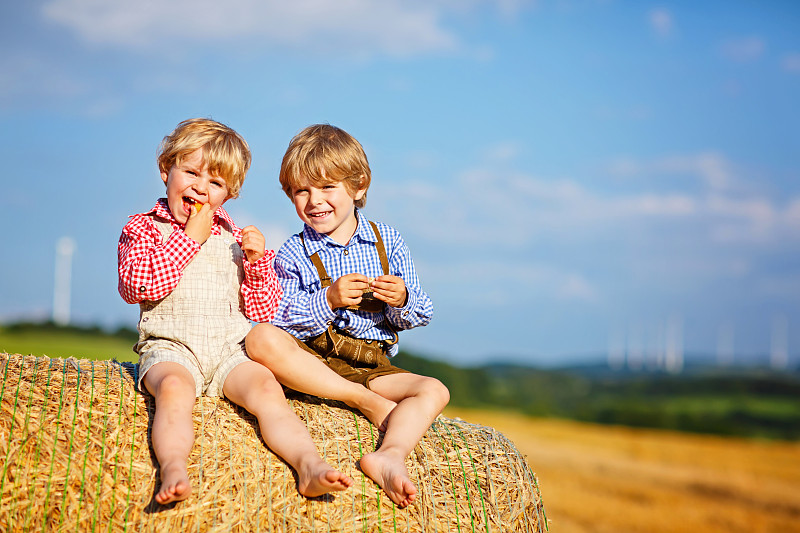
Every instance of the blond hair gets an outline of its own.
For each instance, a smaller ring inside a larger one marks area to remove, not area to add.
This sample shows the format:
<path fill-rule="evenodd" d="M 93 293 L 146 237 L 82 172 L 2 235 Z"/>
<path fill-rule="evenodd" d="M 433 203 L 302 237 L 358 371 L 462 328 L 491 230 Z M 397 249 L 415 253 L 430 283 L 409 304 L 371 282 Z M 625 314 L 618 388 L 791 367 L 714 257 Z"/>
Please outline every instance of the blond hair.
<path fill-rule="evenodd" d="M 237 197 L 251 163 L 251 155 L 249 147 L 244 138 L 231 128 L 214 120 L 201 118 L 196 118 L 182 121 L 169 136 L 164 137 L 159 148 L 157 160 L 161 172 L 168 173 L 173 166 L 182 162 L 185 157 L 202 147 L 204 159 L 210 174 L 222 177 L 228 186 L 230 199 Z"/>
<path fill-rule="evenodd" d="M 362 208 L 366 202 L 366 193 L 371 181 L 371 173 L 367 157 L 360 143 L 344 130 L 328 124 L 316 124 L 305 128 L 292 139 L 283 158 L 280 170 L 279 179 L 283 190 L 291 200 L 292 190 L 308 183 L 316 187 L 335 182 L 342 182 L 350 195 L 354 197 L 358 190 L 365 189 L 365 194 L 355 202 L 355 207 Z"/>

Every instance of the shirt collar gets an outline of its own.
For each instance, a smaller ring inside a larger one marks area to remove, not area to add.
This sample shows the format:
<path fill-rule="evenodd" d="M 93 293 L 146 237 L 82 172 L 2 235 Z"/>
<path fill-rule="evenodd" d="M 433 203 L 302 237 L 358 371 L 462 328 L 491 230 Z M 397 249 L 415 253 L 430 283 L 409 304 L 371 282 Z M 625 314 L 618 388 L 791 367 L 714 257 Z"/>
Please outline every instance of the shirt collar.
<path fill-rule="evenodd" d="M 329 246 L 342 247 L 342 245 L 326 235 L 320 234 L 305 223 L 303 231 L 303 238 L 308 255 L 310 256 L 319 251 L 325 246 Z M 356 208 L 355 213 L 357 221 L 357 228 L 353 236 L 350 241 L 352 243 L 355 238 L 363 242 L 377 242 L 377 239 L 371 226 L 365 216 Z"/>

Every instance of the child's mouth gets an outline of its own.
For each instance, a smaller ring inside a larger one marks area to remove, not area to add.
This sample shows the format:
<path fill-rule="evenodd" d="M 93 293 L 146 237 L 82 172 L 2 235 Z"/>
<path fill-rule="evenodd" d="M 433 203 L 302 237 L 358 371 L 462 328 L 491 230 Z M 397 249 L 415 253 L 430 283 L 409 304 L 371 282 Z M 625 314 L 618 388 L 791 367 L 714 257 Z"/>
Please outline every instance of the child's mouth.
<path fill-rule="evenodd" d="M 182 198 L 184 205 L 184 207 L 187 212 L 191 212 L 193 209 L 196 213 L 201 209 L 203 204 L 192 198 L 188 197 L 184 197 Z"/>

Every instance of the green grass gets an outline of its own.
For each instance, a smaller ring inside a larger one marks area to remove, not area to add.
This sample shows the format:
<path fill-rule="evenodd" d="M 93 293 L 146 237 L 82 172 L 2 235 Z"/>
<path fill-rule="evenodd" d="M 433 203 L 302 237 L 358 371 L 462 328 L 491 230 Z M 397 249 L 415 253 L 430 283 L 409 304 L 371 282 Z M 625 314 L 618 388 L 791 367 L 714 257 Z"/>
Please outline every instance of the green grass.
<path fill-rule="evenodd" d="M 119 334 L 99 332 L 95 330 L 89 331 L 84 331 L 74 328 L 23 327 L 0 327 L 0 351 L 14 354 L 31 355 L 65 358 L 72 357 L 80 359 L 108 360 L 113 359 L 120 361 L 137 362 L 138 356 L 133 352 L 132 347 L 136 339 L 129 334 Z"/>

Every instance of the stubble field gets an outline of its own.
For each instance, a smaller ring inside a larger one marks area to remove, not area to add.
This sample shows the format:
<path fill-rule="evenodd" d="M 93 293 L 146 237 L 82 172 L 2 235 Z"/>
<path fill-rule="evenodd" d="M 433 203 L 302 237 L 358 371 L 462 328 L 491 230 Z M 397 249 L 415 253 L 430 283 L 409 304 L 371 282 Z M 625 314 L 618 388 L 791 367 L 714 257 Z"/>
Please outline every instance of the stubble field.
<path fill-rule="evenodd" d="M 693 532 L 697 533 L 760 532 L 788 533 L 800 532 L 800 443 L 763 441 L 606 426 L 488 411 L 448 408 L 444 415 L 494 427 L 510 438 L 527 458 L 539 481 L 552 533 Z"/>

